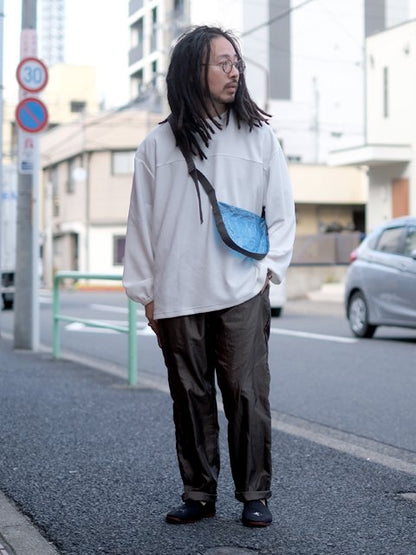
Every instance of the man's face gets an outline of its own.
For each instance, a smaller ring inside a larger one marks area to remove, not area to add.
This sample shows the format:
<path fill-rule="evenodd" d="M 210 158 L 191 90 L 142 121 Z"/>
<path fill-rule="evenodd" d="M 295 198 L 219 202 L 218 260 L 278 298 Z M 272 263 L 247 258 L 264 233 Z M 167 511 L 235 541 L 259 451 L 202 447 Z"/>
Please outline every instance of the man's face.
<path fill-rule="evenodd" d="M 238 86 L 239 74 L 237 68 L 233 65 L 229 74 L 224 72 L 220 64 L 227 61 L 238 62 L 238 57 L 234 48 L 230 42 L 224 37 L 220 36 L 211 40 L 211 47 L 208 65 L 208 77 L 207 82 L 209 91 L 215 108 L 220 115 L 226 110 L 226 105 L 234 101 Z M 214 116 L 217 114 L 213 113 L 210 115 Z"/>

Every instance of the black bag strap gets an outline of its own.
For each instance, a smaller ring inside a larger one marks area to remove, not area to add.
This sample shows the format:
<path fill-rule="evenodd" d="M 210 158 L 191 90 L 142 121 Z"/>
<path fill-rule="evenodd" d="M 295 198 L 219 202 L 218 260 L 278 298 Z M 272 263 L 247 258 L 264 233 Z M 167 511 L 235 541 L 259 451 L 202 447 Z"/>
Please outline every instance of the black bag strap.
<path fill-rule="evenodd" d="M 203 223 L 203 219 L 199 187 L 199 182 L 201 184 L 207 194 L 214 213 L 215 220 L 219 230 L 224 227 L 216 196 L 215 190 L 204 174 L 196 168 L 194 161 L 190 152 L 185 149 L 181 145 L 177 145 L 183 155 L 187 164 L 188 171 L 194 182 L 198 196 L 200 217 L 201 224 Z M 173 133 L 175 135 L 173 119 L 172 115 L 169 115 L 168 120 Z M 222 236 L 221 230 L 220 232 Z"/>
<path fill-rule="evenodd" d="M 203 224 L 203 219 L 200 195 L 199 184 L 200 182 L 208 197 L 213 210 L 214 218 L 218 231 L 222 239 L 227 246 L 245 255 L 259 260 L 263 258 L 265 254 L 254 254 L 237 245 L 231 238 L 228 233 L 222 217 L 216 196 L 215 190 L 207 178 L 201 171 L 197 169 L 193 160 L 191 153 L 185 149 L 181 145 L 177 145 L 184 157 L 187 165 L 188 171 L 194 182 L 197 191 L 199 206 L 200 220 Z M 167 119 L 171 127 L 173 133 L 176 139 L 172 114 Z M 261 218 L 264 218 L 264 208 L 263 206 L 262 214 Z"/>

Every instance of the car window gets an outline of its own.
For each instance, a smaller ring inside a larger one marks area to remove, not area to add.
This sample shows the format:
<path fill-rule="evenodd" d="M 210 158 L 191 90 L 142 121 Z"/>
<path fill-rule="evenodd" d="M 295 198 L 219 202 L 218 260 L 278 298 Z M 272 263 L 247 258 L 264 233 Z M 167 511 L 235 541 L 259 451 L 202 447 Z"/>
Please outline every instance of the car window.
<path fill-rule="evenodd" d="M 386 229 L 381 234 L 376 246 L 376 250 L 387 253 L 395 254 L 399 254 L 401 245 L 400 241 L 403 231 L 403 227 L 395 227 Z"/>
<path fill-rule="evenodd" d="M 413 226 L 408 228 L 405 243 L 404 255 L 411 257 L 412 252 L 416 250 L 416 225 L 414 228 Z"/>

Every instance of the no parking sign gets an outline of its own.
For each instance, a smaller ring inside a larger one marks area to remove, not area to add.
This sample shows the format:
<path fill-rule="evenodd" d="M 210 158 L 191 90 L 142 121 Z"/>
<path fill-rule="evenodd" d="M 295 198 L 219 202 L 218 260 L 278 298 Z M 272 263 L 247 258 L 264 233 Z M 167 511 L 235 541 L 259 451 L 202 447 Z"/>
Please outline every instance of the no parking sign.
<path fill-rule="evenodd" d="M 46 107 L 42 101 L 36 98 L 29 97 L 22 100 L 18 105 L 16 109 L 16 121 L 20 128 L 25 131 L 31 133 L 36 133 L 42 131 L 47 126 L 48 120 L 48 112 Z"/>

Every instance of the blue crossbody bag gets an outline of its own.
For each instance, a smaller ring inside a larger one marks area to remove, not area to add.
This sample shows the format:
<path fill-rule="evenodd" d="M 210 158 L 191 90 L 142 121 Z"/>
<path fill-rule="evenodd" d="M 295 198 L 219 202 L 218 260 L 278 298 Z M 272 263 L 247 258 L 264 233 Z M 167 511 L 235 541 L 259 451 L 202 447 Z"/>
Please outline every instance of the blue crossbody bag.
<path fill-rule="evenodd" d="M 200 183 L 208 196 L 212 208 L 217 229 L 224 243 L 232 249 L 248 257 L 258 260 L 263 259 L 267 254 L 269 250 L 269 244 L 268 231 L 265 216 L 265 207 L 263 207 L 261 216 L 244 209 L 218 201 L 216 197 L 215 190 L 207 178 L 201 171 L 197 169 L 190 153 L 179 147 L 186 161 L 188 167 L 188 171 L 194 182 L 199 200 L 199 188 L 198 183 Z M 201 204 L 200 207 L 200 217 L 202 222 Z M 170 118 L 168 120 L 172 128 L 172 123 Z"/>

